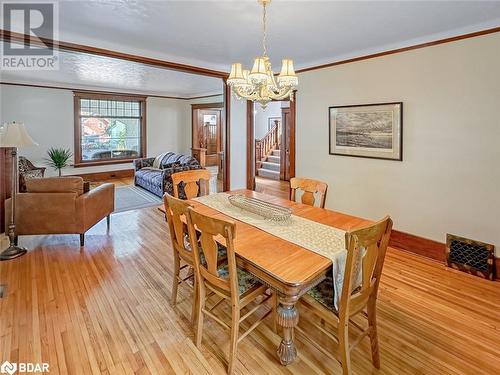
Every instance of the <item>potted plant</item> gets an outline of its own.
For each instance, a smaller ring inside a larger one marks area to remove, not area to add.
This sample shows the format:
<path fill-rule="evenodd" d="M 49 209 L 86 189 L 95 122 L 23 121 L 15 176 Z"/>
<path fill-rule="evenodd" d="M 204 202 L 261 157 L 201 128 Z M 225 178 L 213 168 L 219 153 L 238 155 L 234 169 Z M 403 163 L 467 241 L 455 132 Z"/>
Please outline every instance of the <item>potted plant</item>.
<path fill-rule="evenodd" d="M 69 149 L 59 148 L 50 148 L 47 152 L 48 156 L 45 160 L 47 161 L 48 165 L 58 171 L 58 175 L 61 176 L 61 169 L 69 165 L 68 162 L 72 155 L 71 151 Z"/>

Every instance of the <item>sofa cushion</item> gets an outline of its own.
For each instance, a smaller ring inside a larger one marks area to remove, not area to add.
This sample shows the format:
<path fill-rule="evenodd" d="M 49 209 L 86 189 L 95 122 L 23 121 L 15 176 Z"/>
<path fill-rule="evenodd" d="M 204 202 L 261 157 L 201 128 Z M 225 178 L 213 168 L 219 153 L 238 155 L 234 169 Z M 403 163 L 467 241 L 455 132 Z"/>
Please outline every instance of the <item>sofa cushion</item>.
<path fill-rule="evenodd" d="M 83 178 L 77 177 L 67 176 L 69 177 L 60 177 L 40 178 L 28 179 L 26 182 L 27 192 L 32 193 L 61 193 L 74 192 L 79 196 L 84 193 L 84 187 Z"/>
<path fill-rule="evenodd" d="M 152 167 L 158 169 L 160 169 L 161 163 L 166 154 L 167 153 L 163 153 L 159 155 L 154 159 L 154 161 Z"/>
<path fill-rule="evenodd" d="M 162 168 L 167 168 L 166 165 L 174 163 L 182 165 L 191 165 L 195 164 L 197 165 L 199 164 L 197 160 L 193 157 L 189 155 L 178 154 L 170 152 L 168 153 L 167 153 L 163 159 L 161 164 Z"/>
<path fill-rule="evenodd" d="M 135 174 L 135 185 L 140 186 L 148 190 L 161 198 L 163 195 L 163 171 L 154 169 L 146 168 L 138 170 Z"/>

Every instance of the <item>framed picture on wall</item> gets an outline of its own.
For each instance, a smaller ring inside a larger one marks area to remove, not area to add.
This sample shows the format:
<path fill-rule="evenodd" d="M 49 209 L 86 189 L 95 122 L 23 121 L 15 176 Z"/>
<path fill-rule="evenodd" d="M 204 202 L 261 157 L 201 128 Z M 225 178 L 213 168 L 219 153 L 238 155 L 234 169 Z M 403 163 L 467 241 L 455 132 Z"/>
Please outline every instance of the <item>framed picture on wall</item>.
<path fill-rule="evenodd" d="M 281 117 L 269 117 L 268 120 L 268 131 L 270 131 L 276 124 L 277 126 L 281 125 L 281 121 L 282 121 Z"/>
<path fill-rule="evenodd" d="M 403 107 L 403 102 L 339 106 L 329 107 L 329 154 L 334 155 L 351 156 L 402 161 Z"/>

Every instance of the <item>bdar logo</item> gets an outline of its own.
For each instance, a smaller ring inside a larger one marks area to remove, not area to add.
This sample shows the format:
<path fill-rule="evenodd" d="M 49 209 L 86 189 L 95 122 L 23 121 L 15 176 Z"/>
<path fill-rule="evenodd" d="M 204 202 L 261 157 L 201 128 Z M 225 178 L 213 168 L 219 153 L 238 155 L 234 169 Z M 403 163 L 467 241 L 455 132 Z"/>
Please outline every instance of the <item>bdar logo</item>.
<path fill-rule="evenodd" d="M 13 363 L 8 362 L 10 361 L 5 361 L 0 367 L 0 373 L 4 373 L 12 375 L 16 372 L 17 368 L 17 364 Z"/>

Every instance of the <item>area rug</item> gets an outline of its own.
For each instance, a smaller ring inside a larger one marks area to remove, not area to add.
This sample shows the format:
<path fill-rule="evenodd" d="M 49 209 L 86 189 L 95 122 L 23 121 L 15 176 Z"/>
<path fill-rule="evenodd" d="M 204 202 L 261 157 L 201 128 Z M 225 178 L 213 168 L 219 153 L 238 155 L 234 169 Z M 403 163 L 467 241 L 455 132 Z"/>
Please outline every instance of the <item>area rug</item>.
<path fill-rule="evenodd" d="M 154 206 L 160 205 L 162 202 L 161 198 L 139 187 L 133 186 L 128 186 L 116 187 L 115 192 L 115 213 L 144 208 Z"/>

